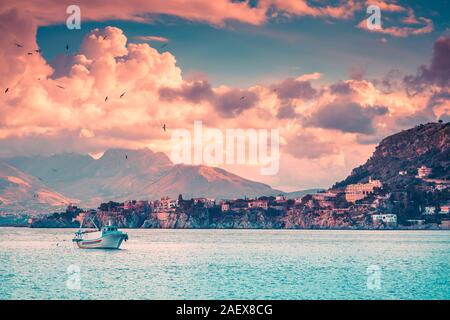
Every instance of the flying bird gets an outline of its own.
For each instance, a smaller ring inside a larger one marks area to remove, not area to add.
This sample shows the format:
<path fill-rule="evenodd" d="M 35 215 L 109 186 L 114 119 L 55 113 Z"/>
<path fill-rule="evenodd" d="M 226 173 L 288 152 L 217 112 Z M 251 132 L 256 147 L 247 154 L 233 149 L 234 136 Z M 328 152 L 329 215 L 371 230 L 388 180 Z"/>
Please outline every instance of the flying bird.
<path fill-rule="evenodd" d="M 39 53 L 42 51 L 40 49 L 36 49 L 35 51 L 34 49 L 34 52 Z"/>
<path fill-rule="evenodd" d="M 6 94 L 9 90 L 9 88 L 6 88 L 4 92 Z"/>
<path fill-rule="evenodd" d="M 108 96 L 106 96 L 104 101 L 106 102 L 108 100 Z"/>
<path fill-rule="evenodd" d="M 128 159 L 128 155 L 125 155 L 125 159 Z"/>
<path fill-rule="evenodd" d="M 66 47 L 65 47 L 68 52 L 69 49 L 69 44 L 66 44 Z"/>
<path fill-rule="evenodd" d="M 106 34 L 103 38 L 103 40 L 106 40 L 107 36 Z"/>
<path fill-rule="evenodd" d="M 16 46 L 20 48 L 24 48 L 23 47 L 21 44 L 17 43 L 15 43 Z"/>
<path fill-rule="evenodd" d="M 162 127 L 165 132 L 166 130 L 166 125 L 164 123 L 163 127 Z"/>
<path fill-rule="evenodd" d="M 30 55 L 34 54 L 31 52 L 26 53 L 29 55 Z"/>
<path fill-rule="evenodd" d="M 125 94 L 127 92 L 123 92 L 120 96 L 121 99 Z"/>
<path fill-rule="evenodd" d="M 58 88 L 64 89 L 66 88 L 60 85 L 56 85 Z"/>

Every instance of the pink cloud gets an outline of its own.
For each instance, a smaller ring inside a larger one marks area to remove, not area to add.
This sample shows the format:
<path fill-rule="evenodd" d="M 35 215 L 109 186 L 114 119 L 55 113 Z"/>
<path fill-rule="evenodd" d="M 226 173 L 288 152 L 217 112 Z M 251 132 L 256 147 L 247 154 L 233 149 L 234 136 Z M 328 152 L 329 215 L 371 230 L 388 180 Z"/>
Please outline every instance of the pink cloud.
<path fill-rule="evenodd" d="M 300 16 L 329 17 L 341 19 L 346 19 L 352 17 L 355 11 L 362 9 L 361 3 L 352 0 L 348 1 L 341 1 L 338 5 L 334 6 L 330 6 L 326 5 L 322 6 L 313 6 L 309 4 L 307 0 L 262 0 L 260 4 L 264 7 L 274 7 L 289 14 Z"/>
<path fill-rule="evenodd" d="M 361 78 L 340 83 L 333 87 L 325 85 L 312 87 L 309 81 L 320 78 L 319 72 L 288 79 L 275 84 L 248 88 L 213 87 L 205 80 L 188 81 L 183 78 L 175 57 L 170 52 L 160 53 L 147 43 L 130 43 L 122 30 L 112 27 L 92 30 L 83 41 L 80 51 L 51 67 L 36 51 L 36 25 L 65 19 L 65 9 L 60 16 L 52 6 L 59 7 L 59 1 L 48 1 L 49 12 L 32 4 L 27 8 L 34 12 L 0 9 L 0 25 L 4 31 L 0 44 L 0 55 L 9 59 L 0 59 L 0 85 L 11 90 L 0 99 L 0 137 L 1 155 L 13 155 L 23 153 L 42 153 L 72 151 L 97 153 L 111 147 L 141 148 L 146 146 L 158 151 L 169 152 L 168 134 L 161 130 L 162 123 L 169 128 L 189 128 L 195 120 L 204 119 L 205 125 L 221 128 L 280 128 L 284 146 L 299 144 L 298 148 L 282 154 L 285 164 L 280 177 L 300 181 L 307 175 L 314 183 L 333 182 L 337 177 L 328 174 L 315 181 L 310 168 L 332 168 L 333 172 L 348 172 L 356 162 L 369 156 L 374 145 L 361 145 L 357 139 L 361 134 L 367 136 L 366 141 L 377 141 L 373 137 L 390 133 L 398 128 L 398 119 L 419 115 L 431 96 L 426 91 L 412 98 L 398 90 L 387 94 Z M 217 24 L 249 11 L 250 15 L 241 18 L 248 23 L 262 23 L 266 17 L 259 20 L 251 17 L 256 11 L 245 3 L 226 3 L 222 1 L 209 5 L 198 1 L 200 8 L 195 15 L 190 13 L 194 8 L 177 13 L 181 16 Z M 324 110 L 340 97 L 345 86 L 349 88 L 346 98 L 351 99 L 353 106 L 339 105 L 340 110 L 352 110 L 363 119 L 371 122 L 369 128 L 360 128 L 343 120 L 339 128 L 330 126 Z M 119 2 L 111 1 L 111 8 L 103 12 L 88 9 L 87 17 L 102 19 L 116 15 L 128 19 L 134 19 L 132 13 L 141 10 L 135 1 L 129 1 L 124 9 Z M 345 17 L 340 11 L 329 8 L 320 12 L 313 10 L 306 15 Z M 176 94 L 174 99 L 164 99 L 161 95 L 162 88 Z M 374 106 L 387 106 L 390 113 L 369 109 Z M 438 106 L 443 114 L 449 108 L 445 101 Z M 230 5 L 234 11 L 235 5 L 239 8 L 234 14 L 226 13 Z M 306 126 L 302 119 L 316 119 Z M 288 168 L 303 168 L 304 172 L 293 171 Z M 15 2 L 19 7 L 26 2 Z M 17 47 L 18 41 L 23 48 Z"/>
<path fill-rule="evenodd" d="M 434 28 L 432 20 L 423 17 L 419 17 L 418 19 L 422 25 L 418 27 L 400 26 L 396 26 L 386 27 L 382 26 L 381 28 L 369 29 L 367 27 L 367 22 L 364 18 L 357 26 L 358 28 L 366 30 L 370 32 L 377 33 L 386 34 L 390 35 L 394 37 L 407 37 L 411 35 L 419 35 L 426 34 L 432 32 Z"/>
<path fill-rule="evenodd" d="M 137 40 L 146 41 L 166 42 L 169 42 L 169 39 L 164 37 L 158 36 L 138 36 L 134 38 Z"/>
<path fill-rule="evenodd" d="M 82 20 L 109 20 L 113 19 L 138 21 L 142 22 L 150 20 L 149 14 L 154 14 L 158 15 L 162 14 L 178 16 L 189 20 L 202 21 L 217 25 L 221 25 L 228 20 L 234 20 L 256 25 L 261 24 L 265 21 L 265 10 L 261 8 L 252 8 L 245 2 L 233 2 L 226 0 L 217 0 L 213 1 L 199 0 L 181 1 L 183 0 L 154 0 L 150 1 L 142 0 L 130 0 L 126 1 L 114 0 L 106 1 L 88 1 L 85 5 L 82 3 L 76 3 L 81 7 Z M 24 0 L 18 0 L 7 3 L 3 2 L 1 10 L 5 10 L 16 8 L 22 11 L 27 11 L 32 12 L 35 19 L 39 25 L 45 25 L 64 22 L 67 18 L 66 9 L 68 3 L 57 0 L 45 0 L 37 2 L 32 2 Z"/>
<path fill-rule="evenodd" d="M 406 10 L 405 8 L 395 3 L 395 1 L 389 3 L 385 1 L 379 0 L 369 0 L 367 1 L 366 2 L 366 7 L 368 7 L 370 5 L 374 5 L 379 7 L 382 11 L 395 12 L 401 12 Z"/>

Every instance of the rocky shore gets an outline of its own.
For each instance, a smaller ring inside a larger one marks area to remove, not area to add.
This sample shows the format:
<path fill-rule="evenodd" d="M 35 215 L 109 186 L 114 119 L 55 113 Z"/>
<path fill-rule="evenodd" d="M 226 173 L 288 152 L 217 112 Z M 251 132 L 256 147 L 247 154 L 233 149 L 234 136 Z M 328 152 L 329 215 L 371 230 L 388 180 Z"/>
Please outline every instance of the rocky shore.
<path fill-rule="evenodd" d="M 94 220 L 98 226 L 105 225 L 112 219 L 121 228 L 151 228 L 174 229 L 334 229 L 357 230 L 400 229 L 445 229 L 445 227 L 435 224 L 428 224 L 421 226 L 403 226 L 391 227 L 384 224 L 373 224 L 368 216 L 359 214 L 338 216 L 330 214 L 317 215 L 313 214 L 305 214 L 297 210 L 291 210 L 286 214 L 256 210 L 252 210 L 245 213 L 237 213 L 219 214 L 213 210 L 203 209 L 190 212 L 179 211 L 170 213 L 162 212 L 148 214 L 130 213 L 123 215 L 112 215 L 104 213 L 98 213 Z M 22 222 L 21 226 L 27 226 L 34 228 L 75 228 L 79 226 L 78 220 L 63 214 L 59 215 L 54 214 L 49 216 L 37 219 L 30 219 L 28 226 Z M 85 227 L 93 227 L 92 223 L 87 222 Z"/>

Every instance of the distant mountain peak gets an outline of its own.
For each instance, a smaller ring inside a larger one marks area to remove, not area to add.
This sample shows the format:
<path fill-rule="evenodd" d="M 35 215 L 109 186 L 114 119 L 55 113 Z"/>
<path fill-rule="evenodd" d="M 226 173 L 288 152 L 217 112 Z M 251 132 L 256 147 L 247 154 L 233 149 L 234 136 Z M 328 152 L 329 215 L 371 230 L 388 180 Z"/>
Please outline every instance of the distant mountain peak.
<path fill-rule="evenodd" d="M 162 152 L 155 152 L 148 148 L 137 149 L 115 148 L 111 148 L 106 150 L 103 154 L 97 161 L 103 161 L 111 159 L 132 160 L 147 158 L 147 160 L 153 160 L 157 161 L 161 163 L 172 164 L 170 160 L 167 155 Z"/>
<path fill-rule="evenodd" d="M 129 199 L 157 199 L 164 196 L 175 197 L 182 193 L 186 198 L 204 196 L 218 199 L 227 198 L 250 197 L 275 194 L 280 192 L 265 184 L 245 179 L 220 168 L 197 165 L 173 164 L 165 153 L 159 152 L 154 152 L 148 148 L 138 149 L 112 148 L 105 151 L 103 155 L 96 160 L 89 156 L 75 154 L 71 156 L 21 157 L 6 159 L 9 164 L 16 167 L 30 175 L 37 177 L 44 183 L 53 189 L 69 197 L 79 199 L 84 206 L 97 206 L 100 201 L 108 200 L 123 201 Z"/>

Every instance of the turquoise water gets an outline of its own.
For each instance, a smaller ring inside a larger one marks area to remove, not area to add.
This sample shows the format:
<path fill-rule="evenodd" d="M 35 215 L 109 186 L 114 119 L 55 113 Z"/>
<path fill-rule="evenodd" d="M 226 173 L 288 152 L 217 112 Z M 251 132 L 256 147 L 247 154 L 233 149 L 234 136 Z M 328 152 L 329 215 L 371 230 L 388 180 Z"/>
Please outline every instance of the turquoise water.
<path fill-rule="evenodd" d="M 75 229 L 62 229 L 0 228 L 0 299 L 227 299 L 450 299 L 450 231 L 347 231 L 273 230 L 127 230 L 131 239 L 123 245 L 121 250 L 85 250 L 74 248 L 70 240 Z"/>

